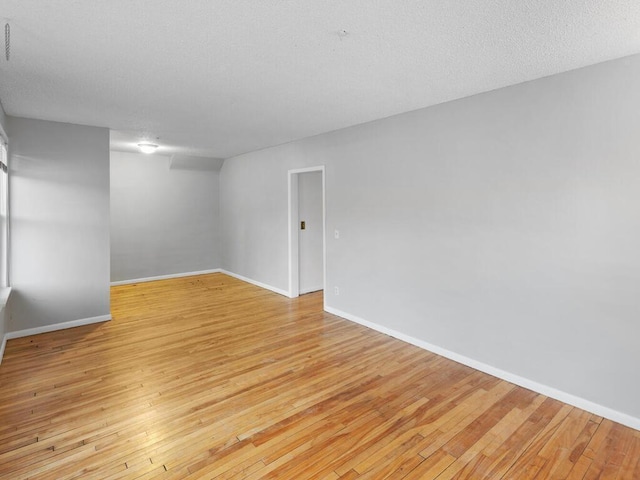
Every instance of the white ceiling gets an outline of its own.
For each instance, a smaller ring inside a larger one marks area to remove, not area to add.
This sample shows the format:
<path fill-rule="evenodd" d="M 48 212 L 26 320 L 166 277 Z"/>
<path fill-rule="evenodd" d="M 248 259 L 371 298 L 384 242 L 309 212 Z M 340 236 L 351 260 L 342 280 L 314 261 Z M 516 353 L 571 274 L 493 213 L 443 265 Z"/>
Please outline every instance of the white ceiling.
<path fill-rule="evenodd" d="M 143 139 L 160 138 L 161 152 L 224 157 L 258 149 L 631 54 L 640 53 L 640 0 L 241 0 L 1 0 L 0 19 L 11 23 L 11 60 L 0 57 L 0 96 L 7 114 L 112 128 L 113 148 L 125 149 Z"/>

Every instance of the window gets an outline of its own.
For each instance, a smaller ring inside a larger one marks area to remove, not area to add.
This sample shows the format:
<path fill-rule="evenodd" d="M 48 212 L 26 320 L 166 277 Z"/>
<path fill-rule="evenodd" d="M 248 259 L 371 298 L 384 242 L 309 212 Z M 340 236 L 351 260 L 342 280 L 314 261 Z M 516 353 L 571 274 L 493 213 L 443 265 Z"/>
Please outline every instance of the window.
<path fill-rule="evenodd" d="M 0 136 L 0 228 L 0 287 L 9 287 L 8 249 L 9 218 L 8 197 L 8 164 L 7 145 Z"/>

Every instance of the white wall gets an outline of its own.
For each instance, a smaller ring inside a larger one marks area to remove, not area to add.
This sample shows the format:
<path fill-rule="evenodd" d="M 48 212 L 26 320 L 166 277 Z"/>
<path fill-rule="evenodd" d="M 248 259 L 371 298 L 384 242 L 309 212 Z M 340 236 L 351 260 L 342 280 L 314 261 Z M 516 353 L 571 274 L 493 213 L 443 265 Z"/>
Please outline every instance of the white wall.
<path fill-rule="evenodd" d="M 9 315 L 9 305 L 7 296 L 7 292 L 0 289 L 0 361 L 2 360 L 4 335 L 7 330 L 7 326 Z M 0 141 L 4 141 L 1 137 L 6 133 L 7 127 L 6 123 L 7 123 L 6 115 L 1 102 L 0 103 Z"/>
<path fill-rule="evenodd" d="M 219 164 L 213 162 L 210 169 L 205 168 L 202 161 L 196 168 L 190 168 L 188 161 L 171 163 L 170 157 L 159 155 L 148 155 L 112 151 L 111 156 L 111 281 L 120 281 L 215 269 L 220 267 L 219 256 Z"/>
<path fill-rule="evenodd" d="M 222 234 L 221 251 L 222 255 L 221 262 L 224 269 L 270 286 L 274 286 L 283 291 L 288 291 L 288 210 L 287 171 L 291 162 L 289 154 L 286 158 L 280 158 L 274 149 L 263 150 L 263 156 L 256 152 L 257 158 L 266 158 L 264 163 L 253 160 L 253 155 L 244 159 L 240 157 L 232 160 L 233 165 L 227 165 L 229 160 L 225 161 L 220 174 L 220 190 Z"/>
<path fill-rule="evenodd" d="M 17 331 L 109 315 L 109 129 L 12 117 L 8 117 L 8 131 L 10 142 L 11 267 L 12 299 L 10 331 Z"/>
<path fill-rule="evenodd" d="M 326 168 L 327 246 L 327 306 L 411 337 L 630 416 L 640 419 L 640 383 L 635 381 L 640 360 L 640 154 L 640 55 L 622 59 L 229 159 L 221 171 L 223 239 L 223 268 L 283 290 L 287 288 L 287 169 L 325 164 Z M 332 296 L 333 286 L 340 286 L 340 297 Z M 333 239 L 333 229 L 340 229 L 340 240 Z"/>

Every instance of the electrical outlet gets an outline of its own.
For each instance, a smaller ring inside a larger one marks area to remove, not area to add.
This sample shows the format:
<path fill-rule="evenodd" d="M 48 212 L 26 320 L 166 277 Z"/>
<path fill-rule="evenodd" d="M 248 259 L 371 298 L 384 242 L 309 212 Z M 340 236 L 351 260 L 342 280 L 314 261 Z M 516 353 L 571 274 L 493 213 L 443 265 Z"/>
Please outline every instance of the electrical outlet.
<path fill-rule="evenodd" d="M 339 287 L 335 286 L 334 289 L 334 294 L 337 296 L 339 296 L 340 292 L 339 294 Z"/>

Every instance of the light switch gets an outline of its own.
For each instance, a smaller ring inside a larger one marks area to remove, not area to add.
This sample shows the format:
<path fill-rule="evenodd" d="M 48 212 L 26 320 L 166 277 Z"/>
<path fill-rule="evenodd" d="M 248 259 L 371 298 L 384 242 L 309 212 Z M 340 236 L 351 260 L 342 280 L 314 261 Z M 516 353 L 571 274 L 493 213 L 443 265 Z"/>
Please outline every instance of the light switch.
<path fill-rule="evenodd" d="M 306 223 L 305 221 L 301 221 L 300 224 L 300 228 L 301 230 L 305 230 L 306 228 Z"/>

